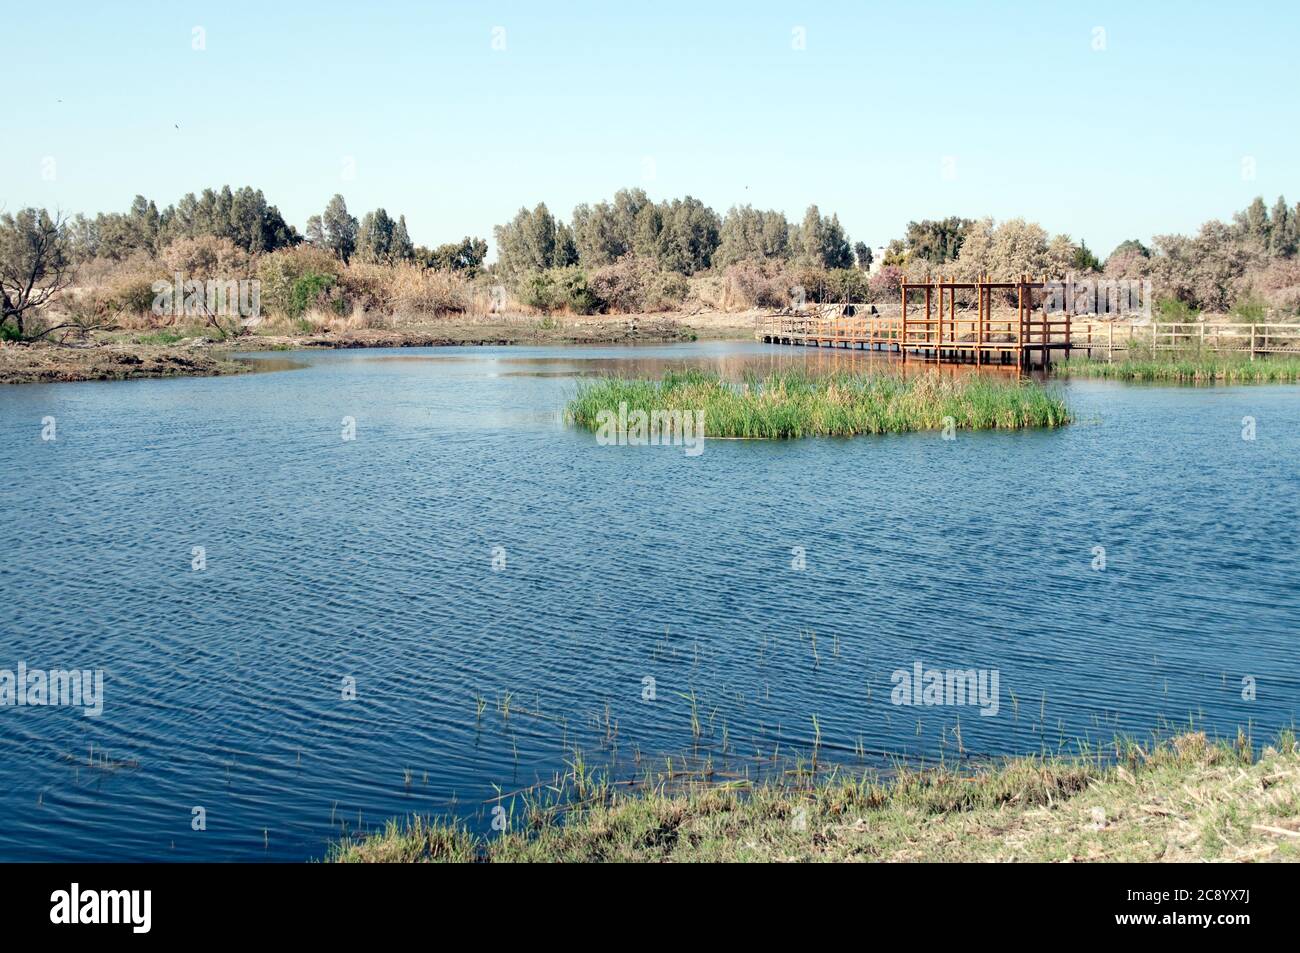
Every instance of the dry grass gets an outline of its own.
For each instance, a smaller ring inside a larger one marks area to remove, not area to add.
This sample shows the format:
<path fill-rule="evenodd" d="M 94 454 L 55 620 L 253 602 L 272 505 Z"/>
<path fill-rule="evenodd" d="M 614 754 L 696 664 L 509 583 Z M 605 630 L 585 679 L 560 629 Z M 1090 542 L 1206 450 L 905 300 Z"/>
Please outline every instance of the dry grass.
<path fill-rule="evenodd" d="M 603 789 L 562 823 L 555 816 L 531 811 L 514 820 L 531 828 L 480 839 L 459 825 L 416 819 L 365 839 L 341 842 L 331 857 L 341 862 L 530 861 L 732 862 L 737 861 L 956 861 L 1111 862 L 1300 860 L 1300 756 L 1289 734 L 1255 760 L 1232 744 L 1212 744 L 1195 732 L 1152 748 L 1125 747 L 1117 762 L 1021 758 L 965 775 L 948 770 L 905 772 L 889 781 L 841 777 L 798 791 L 774 785 L 704 787 L 669 795 L 656 789 L 630 794 Z"/>

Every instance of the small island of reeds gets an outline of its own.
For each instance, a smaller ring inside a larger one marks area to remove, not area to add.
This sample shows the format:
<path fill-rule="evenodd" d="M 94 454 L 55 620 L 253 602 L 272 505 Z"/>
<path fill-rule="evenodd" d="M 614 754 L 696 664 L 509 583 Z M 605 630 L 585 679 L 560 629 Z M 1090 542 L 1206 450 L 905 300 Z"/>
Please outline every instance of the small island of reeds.
<path fill-rule="evenodd" d="M 1194 383 L 1294 383 L 1300 380 L 1300 358 L 1284 356 L 1258 357 L 1252 361 L 1247 355 L 1173 352 L 1153 355 L 1135 354 L 1112 363 L 1085 359 L 1071 359 L 1054 366 L 1056 373 L 1064 376 L 1087 377 L 1149 382 Z"/>
<path fill-rule="evenodd" d="M 582 383 L 565 413 L 569 423 L 597 432 L 615 418 L 623 428 L 640 413 L 642 420 L 700 418 L 707 438 L 777 439 L 813 436 L 846 436 L 951 429 L 1011 429 L 1059 427 L 1072 421 L 1070 411 L 1058 393 L 1031 380 L 995 378 L 973 374 L 949 378 L 934 372 L 908 375 L 893 371 L 812 375 L 801 372 L 785 372 L 730 381 L 715 373 L 690 370 L 669 372 L 659 380 L 607 378 Z"/>

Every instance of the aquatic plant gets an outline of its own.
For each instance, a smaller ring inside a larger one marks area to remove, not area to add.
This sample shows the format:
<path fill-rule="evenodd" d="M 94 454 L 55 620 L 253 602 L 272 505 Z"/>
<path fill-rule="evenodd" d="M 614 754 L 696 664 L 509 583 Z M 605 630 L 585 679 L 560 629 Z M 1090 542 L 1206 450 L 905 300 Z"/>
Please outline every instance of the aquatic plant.
<path fill-rule="evenodd" d="M 747 779 L 707 780 L 707 774 L 669 784 L 674 769 L 636 784 L 611 784 L 576 756 L 566 777 L 536 796 L 522 797 L 525 822 L 484 837 L 460 820 L 420 816 L 394 821 L 369 836 L 345 834 L 329 853 L 329 860 L 345 862 L 730 861 L 772 860 L 1051 861 L 1086 859 L 1117 861 L 1299 859 L 1300 849 L 1285 813 L 1300 793 L 1300 751 L 1290 730 L 1257 754 L 1248 742 L 1190 731 L 1145 742 L 1117 735 L 1111 746 L 1091 748 L 1071 757 L 1044 755 L 916 769 L 901 763 L 888 773 L 840 771 L 820 776 L 806 766 L 757 783 Z"/>
<path fill-rule="evenodd" d="M 1252 361 L 1247 355 L 1172 352 L 1167 355 L 1136 355 L 1112 363 L 1083 359 L 1071 359 L 1054 366 L 1056 373 L 1065 376 L 1088 377 L 1138 381 L 1158 381 L 1192 383 L 1288 383 L 1300 381 L 1300 358 L 1271 356 L 1259 357 Z"/>
<path fill-rule="evenodd" d="M 707 438 L 780 438 L 898 433 L 946 429 L 1012 429 L 1061 426 L 1071 421 L 1070 411 L 1058 393 L 1033 381 L 975 375 L 948 377 L 938 373 L 906 374 L 891 371 L 816 375 L 786 371 L 734 382 L 713 373 L 689 370 L 667 373 L 659 380 L 604 378 L 583 383 L 565 411 L 568 422 L 598 432 L 615 415 L 625 422 L 641 411 L 644 415 L 702 412 Z"/>

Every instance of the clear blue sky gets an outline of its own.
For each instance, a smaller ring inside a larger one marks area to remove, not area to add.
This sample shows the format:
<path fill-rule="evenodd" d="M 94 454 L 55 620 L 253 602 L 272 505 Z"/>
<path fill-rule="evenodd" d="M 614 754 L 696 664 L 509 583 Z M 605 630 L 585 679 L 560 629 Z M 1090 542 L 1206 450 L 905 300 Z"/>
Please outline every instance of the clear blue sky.
<path fill-rule="evenodd" d="M 0 207 L 39 205 L 77 212 L 124 210 L 137 192 L 165 205 L 207 186 L 254 184 L 299 228 L 338 191 L 356 215 L 379 205 L 406 216 L 415 242 L 433 244 L 489 233 L 521 205 L 544 201 L 567 220 L 575 203 L 606 198 L 621 186 L 643 186 L 655 199 L 692 194 L 722 212 L 735 202 L 777 208 L 796 218 L 810 202 L 837 213 L 852 237 L 877 246 L 902 233 L 907 220 L 948 215 L 1026 217 L 1107 253 L 1123 238 L 1182 231 L 1245 206 L 1256 194 L 1300 200 L 1300 6 L 1291 2 L 885 3 L 588 3 L 564 5 L 527 3 L 24 2 L 5 0 L 4 145 L 0 150 Z M 195 26 L 205 30 L 206 50 L 191 49 Z M 1242 157 L 1254 158 L 1256 178 L 1243 180 Z M 796 26 L 806 30 L 806 50 L 793 49 Z M 504 28 L 505 50 L 492 49 L 495 27 Z M 1093 50 L 1096 27 L 1105 28 L 1105 51 Z"/>

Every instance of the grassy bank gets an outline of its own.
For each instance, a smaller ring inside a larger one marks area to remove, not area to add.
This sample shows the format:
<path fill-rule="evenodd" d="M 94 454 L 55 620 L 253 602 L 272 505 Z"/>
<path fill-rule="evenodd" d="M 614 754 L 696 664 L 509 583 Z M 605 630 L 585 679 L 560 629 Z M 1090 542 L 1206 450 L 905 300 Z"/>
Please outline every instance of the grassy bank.
<path fill-rule="evenodd" d="M 836 777 L 798 791 L 773 784 L 754 786 L 703 786 L 669 795 L 660 788 L 629 793 L 602 787 L 567 813 L 536 808 L 513 817 L 510 830 L 484 839 L 456 825 L 417 817 L 362 840 L 344 840 L 329 856 L 338 862 L 783 861 L 1073 861 L 1300 860 L 1300 755 L 1289 733 L 1254 760 L 1248 746 L 1209 742 L 1196 732 L 1144 749 L 1133 744 L 1110 752 L 1111 760 L 1018 758 L 970 774 L 944 770 L 904 772 L 886 782 L 867 777 Z"/>
<path fill-rule="evenodd" d="M 1072 359 L 1053 366 L 1060 375 L 1136 381 L 1195 383 L 1279 383 L 1300 381 L 1300 358 L 1282 357 L 1259 357 L 1252 361 L 1240 355 L 1206 353 L 1127 357 L 1113 363 L 1083 359 Z"/>
<path fill-rule="evenodd" d="M 715 374 L 689 371 L 669 373 L 658 381 L 607 378 L 583 384 L 566 410 L 570 423 L 595 431 L 601 427 L 601 411 L 617 413 L 625 403 L 629 412 L 703 412 L 706 436 L 716 438 L 778 438 L 896 433 L 943 429 L 950 418 L 954 427 L 968 429 L 1008 429 L 1061 426 L 1071 421 L 1069 410 L 1059 396 L 1033 382 L 996 379 L 973 374 L 949 379 L 936 373 L 911 375 L 888 372 L 816 376 L 791 371 L 734 383 Z"/>

